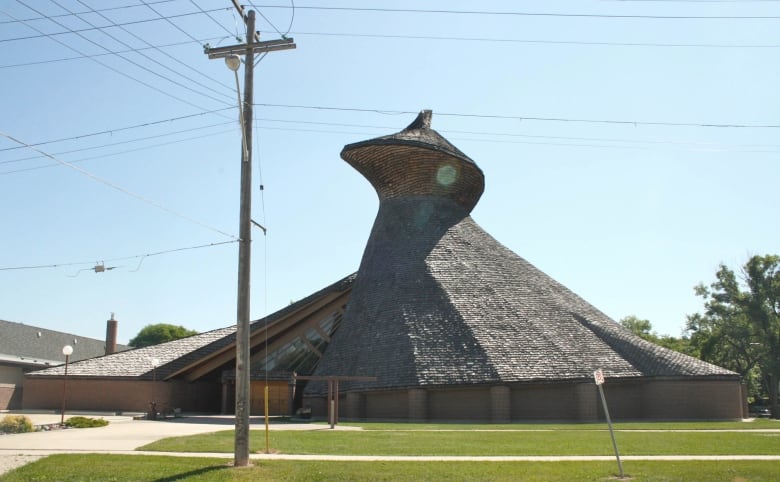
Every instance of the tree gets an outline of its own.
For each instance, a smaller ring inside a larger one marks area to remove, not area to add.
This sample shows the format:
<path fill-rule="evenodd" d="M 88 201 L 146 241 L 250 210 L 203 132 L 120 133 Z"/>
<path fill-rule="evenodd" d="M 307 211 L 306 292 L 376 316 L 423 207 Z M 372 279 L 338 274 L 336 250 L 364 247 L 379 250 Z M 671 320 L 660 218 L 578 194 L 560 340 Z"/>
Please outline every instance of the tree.
<path fill-rule="evenodd" d="M 689 339 L 684 337 L 678 338 L 666 335 L 658 335 L 653 329 L 650 320 L 641 319 L 632 314 L 621 319 L 619 323 L 636 335 L 652 343 L 689 355 L 694 355 L 693 349 L 690 345 Z"/>
<path fill-rule="evenodd" d="M 170 324 L 162 324 L 150 324 L 141 329 L 137 335 L 129 341 L 129 345 L 138 348 L 154 345 L 161 343 L 178 339 L 197 334 L 199 332 L 179 326 Z"/>
<path fill-rule="evenodd" d="M 691 343 L 699 350 L 701 358 L 740 373 L 749 384 L 756 370 L 760 371 L 760 377 L 769 396 L 773 418 L 780 418 L 778 406 L 778 376 L 780 372 L 780 256 L 774 255 L 752 256 L 743 267 L 741 283 L 732 270 L 721 264 L 716 274 L 716 281 L 707 287 L 702 284 L 695 287 L 696 294 L 705 300 L 705 309 L 703 314 L 698 313 L 688 316 L 687 328 L 691 335 Z M 752 386 L 753 393 L 761 393 L 761 387 Z"/>
<path fill-rule="evenodd" d="M 619 321 L 622 326 L 628 329 L 636 335 L 648 341 L 654 342 L 657 337 L 655 333 L 652 330 L 652 326 L 650 320 L 641 319 L 632 314 L 623 318 Z"/>

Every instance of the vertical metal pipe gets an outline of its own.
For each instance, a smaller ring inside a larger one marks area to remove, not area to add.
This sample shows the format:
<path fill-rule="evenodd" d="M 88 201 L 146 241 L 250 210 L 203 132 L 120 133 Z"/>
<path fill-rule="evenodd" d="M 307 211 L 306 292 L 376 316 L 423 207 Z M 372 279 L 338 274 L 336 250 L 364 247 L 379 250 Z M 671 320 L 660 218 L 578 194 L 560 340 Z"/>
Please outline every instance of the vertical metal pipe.
<path fill-rule="evenodd" d="M 63 380 L 63 391 L 62 395 L 61 416 L 61 421 L 60 425 L 63 426 L 64 424 L 65 409 L 66 395 L 67 378 L 68 370 L 69 355 L 65 355 L 65 372 Z"/>

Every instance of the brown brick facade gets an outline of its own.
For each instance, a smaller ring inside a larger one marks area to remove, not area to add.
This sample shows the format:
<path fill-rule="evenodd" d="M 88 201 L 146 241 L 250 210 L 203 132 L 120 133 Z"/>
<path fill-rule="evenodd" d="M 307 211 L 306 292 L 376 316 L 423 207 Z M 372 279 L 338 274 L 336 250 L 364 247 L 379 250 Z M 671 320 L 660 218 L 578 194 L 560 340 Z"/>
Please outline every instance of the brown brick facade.
<path fill-rule="evenodd" d="M 398 390 L 342 394 L 340 419 L 371 419 L 429 421 L 467 421 L 500 423 L 530 421 L 596 421 L 605 419 L 597 388 L 593 382 L 572 382 L 504 385 L 462 388 L 462 387 Z M 743 391 L 740 383 L 733 380 L 644 380 L 613 381 L 603 385 L 611 417 L 615 420 L 679 420 L 740 419 L 743 415 Z M 326 416 L 324 399 L 320 397 L 306 397 L 303 404 L 311 408 L 314 416 L 322 418 Z"/>
<path fill-rule="evenodd" d="M 180 381 L 151 381 L 68 377 L 66 387 L 66 410 L 125 411 L 145 412 L 149 410 L 149 403 L 154 400 L 158 401 L 158 410 L 180 408 L 184 411 L 217 413 L 220 408 L 220 385 L 216 383 L 201 382 L 191 383 Z M 57 410 L 62 406 L 63 378 L 27 377 L 24 384 L 23 405 L 24 409 L 44 409 Z"/>
<path fill-rule="evenodd" d="M 13 384 L 0 383 L 0 410 L 15 409 L 21 408 L 22 396 L 23 391 L 22 386 Z"/>

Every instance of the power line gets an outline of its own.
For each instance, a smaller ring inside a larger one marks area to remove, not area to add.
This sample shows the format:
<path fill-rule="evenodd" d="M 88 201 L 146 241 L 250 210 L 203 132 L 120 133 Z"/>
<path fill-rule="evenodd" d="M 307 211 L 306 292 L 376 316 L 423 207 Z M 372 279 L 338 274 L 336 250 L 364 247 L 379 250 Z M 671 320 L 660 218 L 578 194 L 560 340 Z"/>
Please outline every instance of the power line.
<path fill-rule="evenodd" d="M 730 146 L 661 140 L 655 141 L 628 139 L 578 137 L 564 136 L 541 136 L 513 133 L 474 131 L 446 130 L 446 132 L 457 134 L 468 134 L 492 136 L 604 142 L 624 142 L 654 144 L 670 144 L 702 148 L 709 148 L 733 150 L 734 146 Z M 29 144 L 33 146 L 38 146 L 86 138 L 108 134 L 112 135 L 119 132 L 163 124 L 196 117 L 215 112 L 211 111 L 166 119 L 75 136 L 39 142 Z M 157 138 L 230 124 L 232 122 L 225 122 L 137 138 L 118 142 L 54 153 L 54 155 L 68 154 Z M 263 117 L 254 117 L 258 120 L 269 122 L 341 127 L 352 127 L 378 129 L 391 129 L 398 126 L 361 124 L 279 119 Z M 264 106 L 363 112 L 386 114 L 413 114 L 413 111 L 386 111 L 374 109 L 361 109 L 315 106 L 292 106 L 273 104 L 255 104 Z M 76 160 L 71 162 L 80 162 L 163 146 L 193 139 L 192 138 L 175 141 Z M 736 124 L 699 124 L 657 123 L 663 125 L 744 127 L 773 127 L 767 126 Z M 321 132 L 341 134 L 358 134 L 354 132 L 274 128 L 270 127 L 261 127 L 265 129 L 286 130 L 302 132 Z M 4 175 L 55 166 L 55 163 L 44 166 L 1 172 L 0 175 Z M 30 157 L 1 161 L 0 164 L 8 164 L 43 157 L 39 155 Z M 773 149 L 780 146 L 770 145 L 758 145 L 756 146 L 736 146 L 740 151 L 753 147 Z M 18 146 L 0 149 L 0 152 L 21 149 L 25 146 Z M 529 118 L 517 116 L 504 116 L 504 118 L 524 120 Z M 639 125 L 640 123 L 632 121 L 608 121 Z M 471 114 L 440 114 L 436 115 L 468 116 Z M 482 115 L 486 117 L 498 117 L 491 115 Z M 573 118 L 568 121 L 578 121 Z M 225 133 L 219 132 L 213 135 Z M 217 111 L 230 109 L 226 108 Z"/>
<path fill-rule="evenodd" d="M 757 148 L 780 149 L 780 145 L 731 145 L 686 141 L 658 140 L 626 139 L 595 137 L 558 136 L 538 135 L 488 131 L 471 131 L 451 129 L 441 129 L 444 133 L 504 137 L 512 137 L 538 139 L 589 141 L 621 143 L 632 143 L 656 145 L 674 145 L 694 148 L 728 150 L 735 147 L 742 151 L 749 148 Z M 342 123 L 278 119 L 255 117 L 259 121 L 283 123 L 318 125 L 342 127 L 352 127 L 378 129 L 384 130 L 397 128 L 399 126 Z M 573 145 L 571 144 L 559 144 L 563 145 Z"/>
<path fill-rule="evenodd" d="M 111 23 L 111 27 L 115 26 L 138 40 L 151 47 L 165 56 L 172 61 L 209 80 L 215 83 L 221 87 L 232 91 L 232 87 L 213 78 L 203 73 L 177 58 L 158 48 L 154 47 L 143 38 L 135 34 L 125 27 L 116 25 L 112 20 L 99 12 L 95 12 L 103 18 Z M 231 98 L 231 96 L 222 92 L 219 92 L 189 77 L 146 55 L 140 50 L 134 48 L 134 51 L 162 67 L 210 91 L 226 97 Z M 104 30 L 109 27 L 103 27 L 101 31 L 123 45 L 131 47 Z M 86 7 L 89 8 L 82 0 L 76 0 Z M 79 17 L 82 20 L 86 22 L 83 18 Z"/>
<path fill-rule="evenodd" d="M 255 6 L 251 1 L 249 1 L 249 5 L 254 8 L 258 15 L 260 15 L 265 21 L 267 23 L 271 26 L 280 37 L 284 37 L 285 36 L 260 10 L 260 9 Z"/>
<path fill-rule="evenodd" d="M 93 27 L 81 29 L 69 30 L 61 32 L 45 33 L 35 29 L 39 35 L 0 39 L 0 43 L 7 42 L 25 40 L 62 35 L 66 35 L 72 33 L 80 33 L 98 30 L 104 27 Z M 132 21 L 116 24 L 114 26 L 123 26 L 134 25 L 178 18 L 196 15 L 202 15 L 201 11 L 182 14 L 166 16 L 165 17 Z M 29 20 L 20 19 L 5 11 L 1 11 L 15 22 L 22 23 L 29 27 L 29 21 L 45 19 L 52 20 L 60 16 L 48 16 L 36 11 L 41 17 Z M 220 8 L 203 11 L 207 12 L 227 11 L 230 8 Z M 35 10 L 26 5 L 31 10 Z M 23 4 L 20 0 L 16 0 Z"/>
<path fill-rule="evenodd" d="M 47 17 L 39 17 L 16 20 L 12 20 L 0 21 L 0 25 L 10 23 L 15 23 L 29 21 L 41 20 L 55 18 L 67 17 L 89 12 L 76 12 L 72 13 L 51 15 Z M 91 9 L 92 12 L 106 12 L 120 10 L 124 9 L 139 8 L 139 5 L 126 5 L 122 6 L 97 9 Z M 153 2 L 149 2 L 154 4 L 169 3 L 173 2 L 175 0 L 158 0 Z"/>
<path fill-rule="evenodd" d="M 230 35 L 233 36 L 233 33 L 228 29 L 220 22 L 217 20 L 207 12 L 202 9 L 194 0 L 190 0 L 190 2 L 210 19 L 214 23 L 224 30 Z M 237 36 L 236 39 L 237 41 L 241 41 Z"/>
<path fill-rule="evenodd" d="M 690 48 L 780 48 L 780 44 L 733 44 L 711 43 L 674 43 L 652 42 L 626 42 L 604 41 L 560 40 L 530 39 L 518 39 L 483 37 L 442 36 L 420 35 L 386 34 L 370 34 L 327 32 L 306 32 L 296 31 L 291 34 L 298 36 L 304 35 L 315 36 L 359 38 L 399 39 L 412 40 L 459 41 L 526 44 L 566 45 L 599 46 L 640 47 Z"/>
<path fill-rule="evenodd" d="M 164 137 L 216 127 L 219 127 L 234 123 L 234 121 L 220 123 L 197 127 L 159 134 L 105 144 L 57 152 L 51 154 L 56 156 L 98 149 L 137 142 Z M 38 155 L 21 158 L 1 161 L 0 160 L 0 165 L 21 162 L 29 160 L 38 159 L 45 156 Z"/>
<path fill-rule="evenodd" d="M 493 139 L 466 137 L 449 137 L 453 140 L 479 142 L 497 144 L 515 144 L 538 145 L 566 147 L 584 147 L 604 149 L 634 149 L 647 150 L 660 145 L 665 146 L 685 147 L 689 150 L 708 150 L 722 152 L 776 153 L 780 151 L 780 146 L 769 145 L 761 146 L 755 146 L 710 144 L 702 143 L 689 143 L 673 141 L 654 140 L 629 140 L 577 137 L 555 136 L 537 136 L 517 134 L 447 130 L 442 130 L 443 133 L 466 134 L 485 136 L 510 137 L 522 137 L 544 139 L 554 139 L 578 141 L 587 141 L 621 143 L 650 144 L 646 146 L 639 145 L 591 144 L 564 142 L 549 142 L 521 140 Z M 306 132 L 322 134 L 355 135 L 371 135 L 373 133 L 336 130 L 310 129 L 261 126 L 259 130 L 269 130 L 295 132 Z"/>
<path fill-rule="evenodd" d="M 193 246 L 178 248 L 162 251 L 138 255 L 107 259 L 102 259 L 102 262 L 112 262 L 149 257 L 156 256 L 189 250 L 199 249 L 235 243 L 237 240 L 225 241 Z M 0 271 L 23 270 L 54 268 L 74 266 L 89 264 L 95 264 L 94 260 L 90 261 L 58 263 L 54 264 L 24 266 L 4 267 L 0 267 Z"/>
<path fill-rule="evenodd" d="M 70 168 L 95 181 L 159 209 L 185 220 L 233 239 L 237 239 L 236 237 L 193 218 L 173 210 L 162 205 L 157 202 L 135 193 L 91 173 L 70 163 L 57 158 L 2 131 L 0 131 L 0 135 L 12 141 L 22 145 L 43 155 L 65 166 Z"/>
<path fill-rule="evenodd" d="M 108 134 L 112 135 L 115 133 L 133 129 L 152 126 L 201 116 L 221 112 L 226 110 L 233 109 L 233 106 L 219 109 L 181 116 L 139 124 L 100 131 L 70 137 L 38 142 L 29 144 L 32 147 L 67 141 Z M 5 151 L 21 149 L 29 146 L 26 145 L 19 146 L 0 149 L 0 152 Z"/>
<path fill-rule="evenodd" d="M 585 123 L 637 126 L 697 127 L 710 128 L 766 128 L 773 129 L 780 128 L 780 124 L 750 124 L 728 123 L 694 123 L 663 121 L 648 121 L 601 119 L 591 119 L 556 117 L 546 117 L 510 115 L 458 113 L 436 112 L 440 116 L 497 119 L 504 120 Z M 368 108 L 355 108 L 328 106 L 320 106 L 285 104 L 255 103 L 256 106 L 282 108 L 334 111 L 341 111 L 375 113 L 389 115 L 401 115 L 416 114 L 416 111 L 384 110 Z"/>
<path fill-rule="evenodd" d="M 203 111 L 207 110 L 200 106 L 178 97 L 150 84 L 117 69 L 93 57 L 89 57 L 90 60 L 120 75 L 169 97 Z M 86 57 L 86 54 L 71 46 L 61 41 L 50 35 L 44 33 L 38 29 L 26 23 L 25 25 L 51 39 L 64 47 Z M 38 12 L 34 9 L 25 4 L 20 0 L 17 1 L 31 10 Z M 13 18 L 15 18 L 12 15 L 5 13 Z"/>
<path fill-rule="evenodd" d="M 662 15 L 616 14 L 563 13 L 553 12 L 494 11 L 478 10 L 425 9 L 388 8 L 372 7 L 344 7 L 299 5 L 294 8 L 301 10 L 340 11 L 386 13 L 440 14 L 495 16 L 538 17 L 583 18 L 624 19 L 669 20 L 771 20 L 780 19 L 780 16 L 762 16 L 758 15 L 738 16 Z M 288 9 L 292 7 L 284 5 L 256 5 L 255 8 L 267 8 Z"/>
<path fill-rule="evenodd" d="M 155 49 L 158 50 L 163 48 L 180 46 L 195 43 L 199 45 L 210 42 L 224 39 L 226 37 L 213 37 L 199 40 L 179 42 L 157 45 L 151 45 L 147 47 L 134 48 L 125 50 L 120 50 L 89 55 L 81 55 L 56 59 L 29 62 L 14 64 L 0 65 L 0 69 L 21 67 L 61 62 L 87 58 L 108 56 L 125 53 L 129 53 Z"/>
<path fill-rule="evenodd" d="M 289 34 L 294 22 L 295 16 L 295 7 L 294 0 L 290 0 L 291 4 L 291 8 L 292 8 L 290 21 L 287 29 L 286 30 L 285 34 L 282 35 L 282 37 L 286 37 Z"/>
<path fill-rule="evenodd" d="M 178 17 L 176 16 L 166 16 L 159 12 L 151 6 L 151 3 L 144 0 L 140 0 L 142 4 L 157 15 L 159 18 L 154 20 L 164 20 L 169 24 L 189 38 L 194 41 L 197 41 L 190 33 L 180 27 L 170 19 Z M 214 11 L 229 10 L 229 8 L 224 8 L 226 9 L 210 10 L 206 11 L 200 8 L 202 14 L 207 14 Z M 232 36 L 233 35 L 228 29 L 227 33 Z"/>
<path fill-rule="evenodd" d="M 695 149 L 712 149 L 720 151 L 755 152 L 776 152 L 780 145 L 731 145 L 684 141 L 627 139 L 592 137 L 555 136 L 483 131 L 470 131 L 447 129 L 441 131 L 456 134 L 518 138 L 554 140 L 643 144 L 651 145 L 670 145 Z M 131 143 L 230 124 L 232 122 L 226 122 L 138 138 L 112 143 L 60 152 L 53 155 L 61 155 Z M 259 121 L 293 124 L 301 124 L 321 126 L 350 127 L 377 129 L 392 129 L 398 126 L 327 122 L 300 120 L 277 119 L 262 117 L 254 117 Z M 69 161 L 76 163 L 120 155 L 200 139 L 204 137 L 224 134 L 232 131 L 228 130 L 131 149 Z M 518 143 L 607 148 L 639 148 L 636 146 L 627 146 L 576 144 L 565 142 L 535 142 L 486 139 L 460 138 L 463 140 L 499 143 Z M 372 133 L 314 129 L 287 128 L 263 126 L 257 126 L 256 129 L 355 135 L 361 134 L 370 135 Z M 0 172 L 0 176 L 53 167 L 60 164 L 47 164 L 45 165 Z M 1 165 L 44 157 L 39 155 L 23 158 L 1 161 Z M 94 134 L 83 135 L 70 139 L 80 139 Z M 159 121 L 144 125 L 157 124 L 168 121 Z"/>
<path fill-rule="evenodd" d="M 223 131 L 172 141 L 145 146 L 132 149 L 128 149 L 116 152 L 69 161 L 72 164 L 83 162 L 90 160 L 99 159 L 141 151 L 194 140 L 199 140 L 208 137 L 234 132 L 234 129 Z M 48 164 L 44 165 L 0 172 L 0 176 L 43 169 L 60 165 L 58 164 Z"/>
<path fill-rule="evenodd" d="M 182 83 L 167 77 L 131 59 L 124 55 L 117 55 L 118 57 L 135 66 L 155 76 L 172 83 L 177 86 L 199 95 L 204 96 L 218 102 L 229 105 L 228 102 L 198 91 Z M 113 52 L 102 44 L 92 40 L 86 36 L 78 33 L 76 35 L 90 43 L 109 52 Z M 103 28 L 98 28 L 100 32 L 117 42 L 126 47 L 130 46 L 109 33 L 103 30 Z M 171 71 L 171 69 L 160 62 L 150 57 L 144 53 L 138 52 L 139 54 L 157 64 Z M 40 14 L 40 12 L 27 5 L 21 0 L 16 0 L 20 3 L 30 9 Z M 69 11 L 68 9 L 60 4 L 55 0 L 49 0 L 64 10 Z M 79 16 L 78 18 L 82 21 L 94 27 L 95 25 Z M 69 28 L 55 20 L 51 21 L 64 28 Z M 177 74 L 191 81 L 193 80 L 174 71 Z M 226 94 L 218 93 L 226 97 L 231 98 Z"/>

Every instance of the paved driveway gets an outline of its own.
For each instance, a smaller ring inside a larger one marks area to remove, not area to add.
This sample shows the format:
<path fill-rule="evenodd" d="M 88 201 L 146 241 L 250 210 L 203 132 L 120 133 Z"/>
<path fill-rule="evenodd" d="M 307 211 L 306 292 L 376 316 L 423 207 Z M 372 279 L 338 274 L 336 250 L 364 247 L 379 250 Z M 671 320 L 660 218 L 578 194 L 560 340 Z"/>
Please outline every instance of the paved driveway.
<path fill-rule="evenodd" d="M 119 453 L 131 452 L 139 447 L 166 437 L 183 436 L 234 429 L 234 420 L 233 416 L 190 416 L 162 421 L 135 420 L 128 416 L 113 416 L 87 415 L 93 417 L 102 417 L 110 422 L 108 426 L 98 428 L 55 430 L 20 434 L 0 435 L 0 474 L 41 457 L 52 453 L 105 452 Z M 320 424 L 270 424 L 271 430 L 329 430 L 329 426 Z M 24 413 L 36 425 L 60 423 L 60 416 L 55 414 L 34 414 Z M 250 421 L 252 430 L 264 430 L 264 421 L 262 417 L 252 417 Z M 355 428 L 353 427 L 336 427 L 340 430 Z M 218 454 L 223 457 L 232 457 L 232 454 Z"/>

